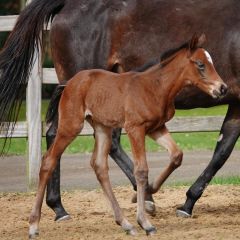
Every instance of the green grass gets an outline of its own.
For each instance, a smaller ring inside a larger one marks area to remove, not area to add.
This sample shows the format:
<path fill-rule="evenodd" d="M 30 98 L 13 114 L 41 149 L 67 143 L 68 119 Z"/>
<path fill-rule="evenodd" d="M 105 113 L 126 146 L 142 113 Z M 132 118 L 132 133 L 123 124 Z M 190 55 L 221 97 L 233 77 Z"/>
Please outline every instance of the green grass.
<path fill-rule="evenodd" d="M 215 177 L 211 180 L 210 185 L 240 185 L 240 176 L 231 176 L 225 177 L 219 176 L 221 177 Z M 176 187 L 191 186 L 193 183 L 193 181 L 188 181 L 184 182 L 173 182 L 165 185 L 171 187 Z"/>
<path fill-rule="evenodd" d="M 216 142 L 218 138 L 218 133 L 214 132 L 207 133 L 201 132 L 203 133 L 176 133 L 172 134 L 173 137 L 182 150 L 202 150 L 206 149 L 213 150 L 215 146 Z M 201 108 L 189 110 L 177 110 L 175 116 L 218 116 L 225 115 L 228 106 L 218 106 L 211 108 Z M 80 153 L 91 152 L 93 148 L 94 140 L 92 136 L 79 137 L 67 148 L 66 153 Z M 19 139 L 12 139 L 10 147 L 8 153 L 10 155 L 22 155 L 26 153 L 27 140 L 23 138 Z M 147 151 L 153 152 L 162 150 L 162 148 L 150 139 L 147 137 L 146 144 Z M 121 136 L 121 143 L 123 147 L 126 151 L 130 151 L 130 146 L 128 138 L 125 136 Z M 26 105 L 24 101 L 19 117 L 19 121 L 25 121 Z M 44 120 L 47 109 L 48 104 L 48 100 L 43 100 L 42 105 L 42 119 Z M 43 152 L 46 149 L 45 138 L 43 138 L 42 140 Z M 240 142 L 238 142 L 236 146 L 240 150 Z M 0 138 L 0 147 L 3 142 Z"/>
<path fill-rule="evenodd" d="M 19 113 L 18 121 L 25 121 L 26 119 L 26 102 L 24 101 L 21 107 L 20 114 Z M 45 117 L 47 110 L 49 102 L 48 100 L 42 100 L 42 120 L 45 120 Z"/>
<path fill-rule="evenodd" d="M 219 106 L 208 108 L 198 108 L 187 110 L 176 110 L 175 116 L 179 117 L 186 116 L 225 116 L 227 110 L 227 106 L 225 105 L 223 106 Z"/>
<path fill-rule="evenodd" d="M 218 137 L 218 133 L 173 133 L 172 135 L 175 140 L 181 149 L 185 150 L 213 150 L 215 146 Z M 94 138 L 91 136 L 80 136 L 75 139 L 73 143 L 69 146 L 65 152 L 72 154 L 81 152 L 82 153 L 87 153 L 92 152 L 93 147 L 94 143 Z M 8 153 L 10 155 L 22 155 L 26 153 L 27 140 L 23 138 L 19 139 L 12 139 L 10 147 Z M 152 139 L 147 138 L 146 143 L 146 147 L 147 151 L 152 152 L 161 151 L 164 149 L 151 140 Z M 127 136 L 121 136 L 121 144 L 124 150 L 131 152 L 130 145 L 129 141 Z M 46 149 L 45 138 L 42 138 L 43 153 Z M 240 142 L 238 141 L 235 148 L 240 149 Z M 2 141 L 0 139 L 0 144 Z"/>

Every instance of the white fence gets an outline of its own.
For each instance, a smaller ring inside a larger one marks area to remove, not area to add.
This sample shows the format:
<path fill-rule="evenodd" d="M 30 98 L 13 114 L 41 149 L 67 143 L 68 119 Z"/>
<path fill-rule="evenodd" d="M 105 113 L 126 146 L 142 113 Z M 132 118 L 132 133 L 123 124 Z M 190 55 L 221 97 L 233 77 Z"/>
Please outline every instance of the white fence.
<path fill-rule="evenodd" d="M 39 62 L 35 63 L 29 82 L 27 92 L 27 122 L 18 122 L 12 137 L 28 138 L 28 158 L 27 171 L 29 186 L 29 188 L 35 187 L 38 179 L 38 174 L 41 158 L 41 140 L 42 136 L 45 136 L 46 129 L 45 125 L 41 120 L 41 84 L 57 84 L 57 77 L 54 69 L 49 69 L 43 68 L 38 64 L 42 61 L 39 58 Z M 200 132 L 219 131 L 220 128 L 223 121 L 223 117 L 178 117 L 180 118 L 175 118 L 167 124 L 171 132 Z M 12 30 L 18 16 L 0 16 L 0 31 L 10 31 Z M 91 127 L 86 123 L 81 135 L 89 135 L 93 133 Z M 4 137 L 4 133 L 0 137 Z"/>

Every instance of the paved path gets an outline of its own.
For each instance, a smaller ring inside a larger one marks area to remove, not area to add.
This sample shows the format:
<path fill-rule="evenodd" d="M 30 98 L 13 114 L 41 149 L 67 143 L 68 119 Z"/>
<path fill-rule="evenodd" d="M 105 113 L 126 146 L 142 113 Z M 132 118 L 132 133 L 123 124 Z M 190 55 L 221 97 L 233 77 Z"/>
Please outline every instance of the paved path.
<path fill-rule="evenodd" d="M 90 166 L 90 154 L 77 154 L 73 155 L 64 155 L 62 162 L 62 190 L 81 189 L 85 189 L 100 188 L 93 171 Z M 27 191 L 26 172 L 26 161 L 24 156 L 10 156 L 12 157 L 0 158 L 0 192 L 10 192 L 14 191 L 21 192 Z M 212 151 L 198 151 L 186 152 L 185 150 L 184 157 L 182 166 L 173 173 L 168 180 L 168 183 L 183 181 L 190 181 L 196 179 L 207 165 L 210 160 L 212 155 Z M 151 179 L 163 170 L 169 161 L 167 153 L 161 152 L 159 153 L 148 153 L 148 159 L 150 171 L 150 179 Z M 222 169 L 218 172 L 218 176 L 239 175 L 240 171 L 240 151 L 234 151 Z M 128 180 L 115 163 L 110 158 L 109 163 L 111 180 L 114 186 L 119 185 L 129 184 Z"/>

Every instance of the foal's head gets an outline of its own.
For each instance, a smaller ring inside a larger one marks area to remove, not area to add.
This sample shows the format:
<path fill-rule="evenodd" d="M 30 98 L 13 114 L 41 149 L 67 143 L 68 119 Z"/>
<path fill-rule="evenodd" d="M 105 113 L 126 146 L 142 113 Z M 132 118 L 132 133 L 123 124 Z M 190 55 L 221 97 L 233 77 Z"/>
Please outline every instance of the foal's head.
<path fill-rule="evenodd" d="M 195 85 L 196 86 L 208 94 L 215 98 L 221 97 L 225 95 L 227 91 L 227 85 L 223 81 L 216 71 L 211 57 L 209 53 L 204 49 L 202 47 L 206 39 L 205 35 L 203 34 L 199 37 L 195 34 L 190 41 L 186 46 L 186 48 L 179 52 L 179 57 L 183 57 L 185 64 L 184 65 L 184 69 L 182 77 L 183 77 L 186 83 Z M 185 54 L 185 56 L 181 56 L 181 54 Z"/>

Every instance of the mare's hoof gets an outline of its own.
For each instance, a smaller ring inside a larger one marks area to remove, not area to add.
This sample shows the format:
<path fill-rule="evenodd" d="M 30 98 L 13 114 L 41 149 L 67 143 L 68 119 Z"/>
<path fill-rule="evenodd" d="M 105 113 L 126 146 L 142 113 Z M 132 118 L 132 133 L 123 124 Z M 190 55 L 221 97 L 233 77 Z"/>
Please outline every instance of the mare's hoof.
<path fill-rule="evenodd" d="M 176 212 L 176 216 L 179 217 L 185 218 L 189 218 L 193 215 L 190 214 L 181 207 L 177 209 Z"/>
<path fill-rule="evenodd" d="M 157 229 L 153 226 L 151 228 L 147 229 L 145 229 L 146 233 L 147 236 L 151 236 L 157 233 Z"/>
<path fill-rule="evenodd" d="M 67 214 L 67 215 L 60 216 L 56 216 L 55 219 L 56 222 L 59 222 L 69 220 L 71 219 L 71 216 Z"/>
<path fill-rule="evenodd" d="M 149 200 L 145 200 L 145 210 L 149 215 L 154 216 L 156 215 L 156 209 L 154 201 Z M 137 196 L 138 195 L 134 194 L 131 201 L 133 203 L 137 203 Z"/>
<path fill-rule="evenodd" d="M 148 214 L 152 216 L 155 216 L 156 214 L 156 210 L 155 203 L 151 201 L 145 201 L 145 209 Z"/>

